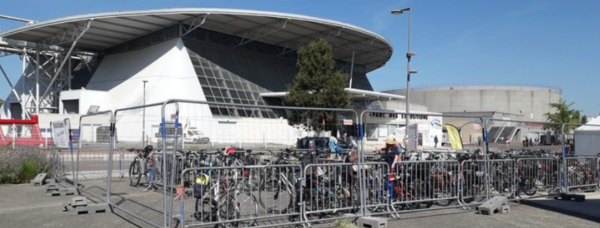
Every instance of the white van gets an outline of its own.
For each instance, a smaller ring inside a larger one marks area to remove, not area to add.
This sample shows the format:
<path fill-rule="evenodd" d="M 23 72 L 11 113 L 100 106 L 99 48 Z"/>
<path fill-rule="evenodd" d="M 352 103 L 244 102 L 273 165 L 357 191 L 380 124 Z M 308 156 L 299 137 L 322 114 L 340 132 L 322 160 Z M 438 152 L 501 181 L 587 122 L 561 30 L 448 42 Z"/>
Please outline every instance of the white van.
<path fill-rule="evenodd" d="M 190 127 L 184 130 L 184 138 L 185 142 L 197 143 L 202 144 L 208 144 L 210 141 L 209 137 L 204 136 L 204 134 L 195 127 Z"/>

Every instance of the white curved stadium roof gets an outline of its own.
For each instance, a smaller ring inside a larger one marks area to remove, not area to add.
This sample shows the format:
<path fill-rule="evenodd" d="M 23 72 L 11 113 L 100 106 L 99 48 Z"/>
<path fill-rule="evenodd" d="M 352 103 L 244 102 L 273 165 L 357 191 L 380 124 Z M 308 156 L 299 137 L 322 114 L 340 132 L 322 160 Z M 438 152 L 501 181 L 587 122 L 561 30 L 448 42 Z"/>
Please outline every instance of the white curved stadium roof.
<path fill-rule="evenodd" d="M 332 44 L 335 58 L 350 62 L 354 51 L 356 63 L 365 64 L 367 72 L 383 66 L 390 58 L 393 50 L 391 43 L 381 36 L 368 30 L 348 24 L 336 21 L 294 14 L 248 10 L 203 8 L 182 8 L 180 9 L 167 9 L 115 12 L 81 15 L 62 18 L 31 24 L 1 33 L 0 37 L 11 39 L 65 47 L 69 47 L 88 22 L 90 27 L 75 46 L 77 50 L 97 52 L 175 24 L 183 23 L 187 27 L 199 26 L 203 28 L 237 36 L 244 37 L 245 42 L 254 40 L 295 50 L 313 40 L 319 38 L 324 38 Z"/>

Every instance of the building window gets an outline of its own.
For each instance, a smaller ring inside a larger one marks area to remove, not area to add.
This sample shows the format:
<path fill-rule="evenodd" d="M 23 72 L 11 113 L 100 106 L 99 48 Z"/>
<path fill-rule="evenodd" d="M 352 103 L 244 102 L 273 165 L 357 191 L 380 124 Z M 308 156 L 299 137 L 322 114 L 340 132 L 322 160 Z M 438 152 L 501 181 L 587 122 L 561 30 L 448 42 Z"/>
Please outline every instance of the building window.
<path fill-rule="evenodd" d="M 207 101 L 212 102 L 249 105 L 266 105 L 265 101 L 259 96 L 260 92 L 266 90 L 230 71 L 215 64 L 191 50 L 188 50 L 192 62 L 202 89 L 206 97 Z M 264 118 L 277 118 L 277 115 L 270 109 L 232 106 L 216 105 L 209 104 L 212 115 L 221 116 L 245 117 Z"/>

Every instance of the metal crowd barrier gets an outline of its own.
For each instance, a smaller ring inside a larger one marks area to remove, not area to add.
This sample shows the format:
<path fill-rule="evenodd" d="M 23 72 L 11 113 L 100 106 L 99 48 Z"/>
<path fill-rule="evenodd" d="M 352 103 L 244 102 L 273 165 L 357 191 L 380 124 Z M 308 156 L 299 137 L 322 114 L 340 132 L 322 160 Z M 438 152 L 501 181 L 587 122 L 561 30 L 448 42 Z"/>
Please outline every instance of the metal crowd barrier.
<path fill-rule="evenodd" d="M 514 169 L 515 167 L 515 160 L 511 159 L 503 159 L 501 160 L 489 160 L 489 170 L 490 184 L 488 187 L 490 193 L 490 197 L 501 195 L 510 197 L 514 194 L 514 190 L 515 176 L 516 173 Z"/>
<path fill-rule="evenodd" d="M 598 185 L 598 157 L 565 157 L 565 163 L 563 167 L 565 170 L 565 181 L 564 179 L 565 190 L 569 193 L 572 189 L 591 190 L 595 190 Z"/>
<path fill-rule="evenodd" d="M 303 178 L 301 165 L 272 165 L 266 166 L 261 165 L 257 166 L 211 167 L 192 168 L 184 169 L 181 173 L 177 190 L 179 197 L 179 211 L 173 212 L 180 222 L 181 227 L 187 227 L 208 226 L 220 224 L 235 227 L 251 227 L 271 226 L 268 220 L 278 219 L 277 226 L 303 223 L 302 218 L 302 189 L 300 180 Z M 189 186 L 193 190 L 186 195 L 185 190 Z"/>
<path fill-rule="evenodd" d="M 522 196 L 523 193 L 528 196 L 541 195 L 550 195 L 558 193 L 560 190 L 560 183 L 559 179 L 560 175 L 560 168 L 561 161 L 556 158 L 521 158 L 516 160 L 516 183 L 515 196 Z"/>
<path fill-rule="evenodd" d="M 487 198 L 486 189 L 486 180 L 487 172 L 485 172 L 485 165 L 483 160 L 477 160 L 473 161 L 467 160 L 460 163 L 460 185 L 459 191 L 460 195 L 459 200 L 460 203 L 466 205 L 473 203 L 481 202 Z"/>
<path fill-rule="evenodd" d="M 406 210 L 424 209 L 429 208 L 435 203 L 440 205 L 447 206 L 459 199 L 459 182 L 460 166 L 458 161 L 446 160 L 448 161 L 435 161 L 404 161 L 400 163 L 396 163 L 392 165 L 390 174 L 388 177 L 388 183 L 392 208 L 397 211 Z"/>
<path fill-rule="evenodd" d="M 313 164 L 307 165 L 304 169 L 304 182 L 300 189 L 302 194 L 300 198 L 304 205 L 304 217 L 307 221 L 312 222 L 328 220 L 333 218 L 324 218 L 318 214 L 354 214 L 347 217 L 360 217 L 360 214 L 356 214 L 360 209 L 360 198 L 358 173 L 358 169 L 353 167 L 356 164 L 346 163 L 326 163 L 324 164 Z"/>
<path fill-rule="evenodd" d="M 390 193 L 392 188 L 388 185 L 389 181 L 390 169 L 388 164 L 384 162 L 364 162 L 365 181 L 364 179 L 365 186 L 363 194 L 365 199 L 365 204 L 364 208 L 369 215 L 384 215 L 392 213 Z M 358 166 L 354 164 L 353 169 L 356 169 Z"/>

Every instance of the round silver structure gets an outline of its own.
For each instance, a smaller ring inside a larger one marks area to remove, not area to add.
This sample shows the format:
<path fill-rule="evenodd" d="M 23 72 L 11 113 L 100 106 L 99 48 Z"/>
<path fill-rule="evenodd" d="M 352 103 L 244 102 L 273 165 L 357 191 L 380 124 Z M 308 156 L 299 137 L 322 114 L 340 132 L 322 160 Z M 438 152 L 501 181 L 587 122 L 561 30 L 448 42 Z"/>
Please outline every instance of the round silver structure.
<path fill-rule="evenodd" d="M 462 85 L 458 86 L 449 86 L 429 87 L 411 88 L 411 102 L 418 104 L 427 106 L 429 111 L 448 113 L 478 113 L 489 112 L 502 113 L 514 119 L 526 121 L 545 121 L 544 114 L 552 111 L 549 104 L 558 102 L 562 96 L 562 90 L 557 88 L 530 86 L 492 85 Z M 386 92 L 396 94 L 405 94 L 405 89 L 385 91 Z"/>

